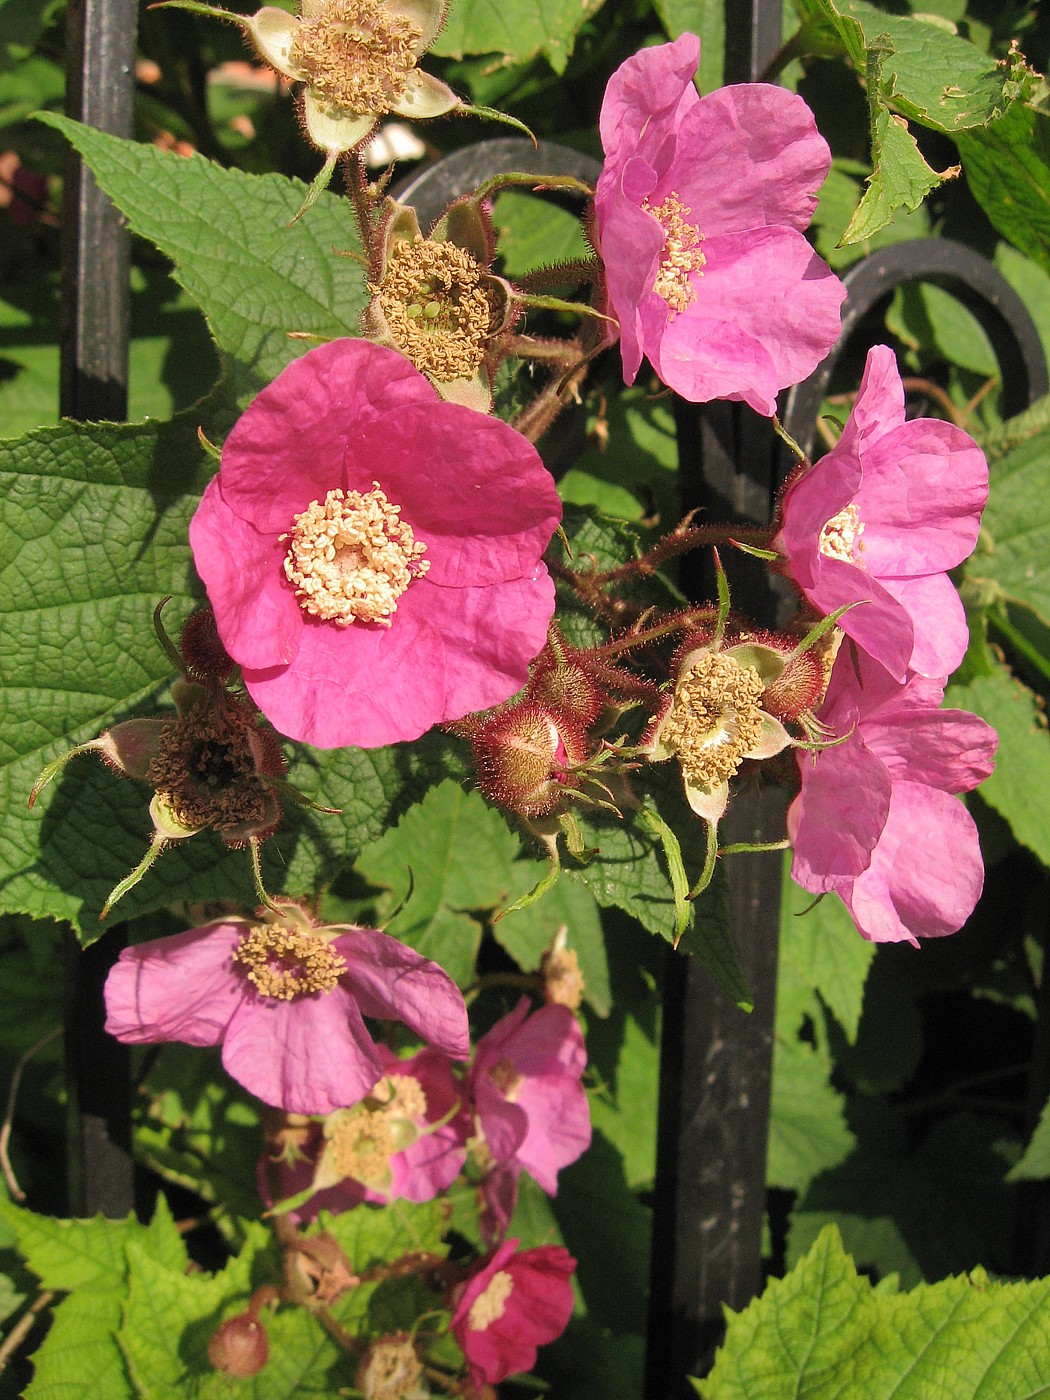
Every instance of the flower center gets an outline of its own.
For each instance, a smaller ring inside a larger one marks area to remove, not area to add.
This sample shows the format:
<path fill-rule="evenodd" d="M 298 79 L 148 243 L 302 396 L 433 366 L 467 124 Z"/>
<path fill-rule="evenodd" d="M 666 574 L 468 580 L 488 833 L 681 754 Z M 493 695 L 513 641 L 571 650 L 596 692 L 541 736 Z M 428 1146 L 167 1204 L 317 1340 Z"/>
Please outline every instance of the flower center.
<path fill-rule="evenodd" d="M 323 503 L 316 501 L 296 516 L 293 532 L 280 538 L 292 540 L 283 567 L 304 611 L 344 628 L 359 620 L 389 626 L 399 598 L 413 579 L 429 571 L 429 562 L 420 560 L 427 546 L 415 540 L 411 527 L 400 519 L 400 506 L 391 504 L 376 482 L 368 493 L 329 491 Z"/>
<path fill-rule="evenodd" d="M 513 1279 L 507 1271 L 499 1271 L 493 1276 L 484 1290 L 474 1301 L 468 1313 L 467 1325 L 470 1330 L 482 1331 L 503 1316 L 507 1301 L 513 1290 Z"/>
<path fill-rule="evenodd" d="M 440 382 L 472 377 L 483 362 L 485 343 L 498 325 L 496 299 L 484 280 L 483 268 L 469 252 L 452 243 L 419 238 L 396 240 L 381 284 L 371 287 L 396 345 L 427 377 Z"/>
<path fill-rule="evenodd" d="M 371 1097 L 381 1103 L 381 1107 L 388 1117 L 416 1121 L 425 1119 L 427 1108 L 427 1098 L 419 1080 L 412 1075 L 387 1075 L 372 1092 Z M 379 1094 L 385 1087 L 390 1097 L 380 1101 Z"/>
<path fill-rule="evenodd" d="M 668 304 L 670 320 L 696 299 L 696 291 L 689 281 L 693 272 L 701 276 L 707 260 L 700 246 L 705 236 L 685 218 L 692 210 L 682 202 L 673 190 L 659 205 L 651 205 L 646 197 L 641 206 L 660 223 L 665 235 L 665 246 L 653 289 Z"/>
<path fill-rule="evenodd" d="M 247 977 L 262 996 L 279 1001 L 290 1001 L 300 996 L 332 992 L 346 969 L 346 960 L 318 935 L 269 924 L 260 924 L 252 927 L 233 953 L 233 961 L 245 967 Z"/>
<path fill-rule="evenodd" d="M 860 564 L 863 551 L 862 537 L 865 528 L 856 505 L 851 503 L 825 523 L 820 533 L 818 547 L 820 553 L 828 557 L 835 558 L 847 563 Z"/>
<path fill-rule="evenodd" d="M 272 816 L 272 802 L 267 786 L 259 779 L 257 757 L 249 736 L 256 722 L 232 706 L 213 709 L 197 708 L 174 721 L 162 731 L 158 749 L 147 770 L 147 778 L 179 824 L 188 828 L 213 827 L 221 831 L 245 825 L 265 824 Z"/>
<path fill-rule="evenodd" d="M 301 19 L 289 52 L 290 60 L 322 101 L 351 113 L 385 113 L 402 97 L 418 56 L 423 31 L 407 17 L 393 13 L 382 0 L 322 0 L 312 17 Z"/>
<path fill-rule="evenodd" d="M 389 1159 L 399 1149 L 395 1137 L 394 1126 L 386 1112 L 357 1107 L 349 1112 L 330 1115 L 324 1129 L 327 1140 L 325 1149 L 326 1169 L 331 1169 L 335 1179 L 348 1177 L 366 1184 L 384 1184 L 389 1178 Z"/>
<path fill-rule="evenodd" d="M 735 775 L 743 758 L 758 744 L 762 731 L 762 717 L 758 702 L 765 687 L 754 667 L 743 667 L 722 652 L 705 653 L 678 683 L 673 704 L 659 732 L 660 740 L 677 754 L 687 781 L 695 787 L 711 789 Z"/>
<path fill-rule="evenodd" d="M 524 1080 L 523 1076 L 509 1059 L 502 1058 L 488 1070 L 488 1075 L 502 1095 L 513 1103 L 516 1099 L 517 1092 Z"/>

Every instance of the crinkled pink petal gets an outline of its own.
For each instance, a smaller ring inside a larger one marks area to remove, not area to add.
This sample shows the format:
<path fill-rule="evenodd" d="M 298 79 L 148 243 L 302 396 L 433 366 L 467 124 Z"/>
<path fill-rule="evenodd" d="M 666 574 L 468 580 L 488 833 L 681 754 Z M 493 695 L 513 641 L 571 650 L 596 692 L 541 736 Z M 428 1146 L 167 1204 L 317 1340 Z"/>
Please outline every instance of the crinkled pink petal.
<path fill-rule="evenodd" d="M 886 433 L 867 447 L 863 460 L 863 482 L 854 499 L 865 527 L 863 549 L 864 566 L 879 577 L 927 575 L 953 568 L 971 553 L 977 541 L 980 519 L 988 495 L 988 470 L 984 454 L 969 435 L 953 425 L 935 420 L 915 420 Z"/>
<path fill-rule="evenodd" d="M 232 968 L 231 956 L 245 935 L 244 924 L 220 922 L 123 949 L 105 981 L 106 1030 L 123 1042 L 137 1044 L 176 1041 L 197 1046 L 212 1046 L 220 1043 L 245 996 L 245 982 Z"/>
<path fill-rule="evenodd" d="M 378 416 L 394 420 L 408 405 L 438 403 L 437 391 L 402 354 L 367 341 L 346 338 L 315 348 L 292 363 L 258 395 L 233 428 L 223 448 L 221 470 L 224 498 L 234 512 L 263 532 L 278 534 L 291 528 L 293 516 L 334 489 L 345 489 L 344 462 L 356 434 Z"/>
<path fill-rule="evenodd" d="M 414 739 L 438 723 L 448 722 L 507 700 L 527 681 L 529 663 L 542 648 L 554 605 L 554 587 L 542 563 L 531 577 L 480 588 L 439 589 L 426 576 L 413 582 L 402 598 L 389 628 L 370 623 L 342 629 L 308 620 L 294 661 L 289 667 L 244 671 L 244 683 L 256 704 L 280 733 L 323 749 L 345 746 L 373 747 Z"/>
<path fill-rule="evenodd" d="M 239 518 L 225 502 L 218 477 L 210 482 L 190 523 L 189 536 L 197 570 L 205 585 L 226 650 L 240 665 L 254 669 L 286 665 L 296 657 L 304 627 L 304 617 L 282 567 L 287 547 L 274 535 L 259 534 L 255 527 Z"/>
<path fill-rule="evenodd" d="M 696 298 L 679 314 L 669 317 L 660 335 L 654 336 L 647 325 L 644 347 L 663 382 L 694 402 L 720 397 L 745 400 L 760 413 L 773 414 L 777 390 L 806 378 L 838 336 L 844 287 L 800 234 L 791 228 L 771 227 L 711 237 L 704 243 L 705 267 L 689 279 Z M 696 359 L 691 364 L 690 346 Z"/>
<path fill-rule="evenodd" d="M 645 353 L 643 343 L 645 337 L 641 309 L 647 298 L 659 300 L 652 291 L 666 241 L 664 232 L 657 220 L 640 206 L 642 195 L 625 194 L 620 182 L 608 182 L 603 190 L 600 180 L 598 197 L 602 214 L 599 230 L 601 245 L 615 250 L 617 256 L 605 259 L 605 279 L 611 309 L 619 320 L 621 353 L 625 383 L 633 384 Z M 633 176 L 637 183 L 652 188 L 657 176 L 650 166 L 636 158 L 624 166 L 623 177 Z M 665 315 L 667 304 L 659 301 Z"/>
<path fill-rule="evenodd" d="M 962 802 L 948 794 L 921 784 L 895 783 L 888 819 L 868 870 L 854 882 L 838 890 L 862 935 L 873 942 L 917 942 L 918 938 L 946 936 L 958 930 L 973 911 L 983 886 L 983 865 L 975 823 Z"/>
<path fill-rule="evenodd" d="M 830 169 L 830 150 L 803 98 L 768 83 L 729 85 L 701 97 L 678 123 L 678 156 L 657 191 L 656 203 L 674 189 L 706 237 L 775 225 L 804 232 L 817 205 L 817 194 Z"/>
<path fill-rule="evenodd" d="M 905 423 L 905 398 L 903 386 L 893 351 L 888 346 L 876 345 L 869 350 L 857 396 L 840 439 L 833 451 L 858 455 L 867 451 L 868 444 Z"/>
<path fill-rule="evenodd" d="M 917 782 L 952 793 L 968 791 L 979 785 L 993 770 L 998 737 L 995 730 L 982 719 L 964 710 L 902 710 L 899 715 L 886 716 L 883 712 L 864 725 L 864 740 L 869 749 L 881 759 L 893 779 Z"/>
<path fill-rule="evenodd" d="M 382 1074 L 382 1063 L 353 997 L 341 984 L 329 992 L 285 1001 L 246 997 L 228 1027 L 223 1046 L 223 1063 L 229 1074 L 264 1102 L 295 1114 L 323 1114 L 361 1101 Z"/>
<path fill-rule="evenodd" d="M 843 879 L 859 876 L 867 867 L 886 821 L 891 798 L 891 779 L 882 761 L 868 750 L 857 732 L 840 743 L 815 755 L 800 753 L 798 758 L 802 782 L 801 793 L 793 805 L 790 825 L 794 850 L 791 877 L 804 888 L 817 894 L 836 888 Z"/>
<path fill-rule="evenodd" d="M 352 990 L 354 1000 L 363 1014 L 373 1018 L 399 1020 L 430 1044 L 456 1059 L 466 1060 L 470 1053 L 467 1011 L 462 995 L 451 978 L 436 964 L 389 935 L 365 928 L 350 928 L 333 939 L 329 946 L 346 960 L 347 968 L 340 982 Z"/>
<path fill-rule="evenodd" d="M 838 620 L 838 626 L 897 680 L 903 683 L 915 648 L 915 636 L 912 618 L 908 611 L 881 581 L 875 579 L 862 568 L 833 557 L 820 556 L 817 583 L 805 592 L 817 609 L 828 615 L 847 604 L 854 604 Z"/>
<path fill-rule="evenodd" d="M 502 1165 L 514 1162 L 517 1152 L 527 1135 L 529 1124 L 525 1109 L 517 1103 L 509 1101 L 486 1074 L 473 1076 L 472 1083 L 475 1111 L 487 1145 L 494 1159 Z"/>
<path fill-rule="evenodd" d="M 591 1127 L 587 1095 L 578 1078 L 562 1070 L 526 1077 L 518 1092 L 516 1102 L 527 1114 L 528 1131 L 516 1154 L 517 1161 L 550 1196 L 557 1193 L 557 1173 L 561 1168 L 575 1162 L 590 1145 Z"/>
<path fill-rule="evenodd" d="M 608 158 L 613 161 L 621 152 L 632 155 L 647 127 L 654 124 L 675 127 L 700 100 L 692 81 L 699 62 L 700 40 L 694 35 L 685 33 L 672 43 L 645 48 L 622 63 L 607 83 L 599 120 L 602 144 Z"/>
<path fill-rule="evenodd" d="M 916 672 L 927 677 L 940 678 L 950 676 L 961 663 L 969 642 L 969 631 L 964 608 L 956 588 L 947 574 L 939 574 L 907 579 L 884 578 L 882 582 L 886 592 L 895 598 L 912 622 L 914 641 L 908 664 Z"/>
<path fill-rule="evenodd" d="M 428 584 L 444 588 L 481 587 L 530 575 L 561 518 L 561 503 L 551 475 L 537 468 L 536 451 L 527 439 L 503 422 L 461 405 L 447 404 L 438 419 L 429 406 L 408 406 L 393 421 L 388 417 L 369 423 L 356 433 L 350 445 L 354 460 L 347 468 L 348 488 L 366 492 L 377 479 L 391 503 L 403 505 L 402 518 L 410 525 L 417 540 L 427 545 Z"/>

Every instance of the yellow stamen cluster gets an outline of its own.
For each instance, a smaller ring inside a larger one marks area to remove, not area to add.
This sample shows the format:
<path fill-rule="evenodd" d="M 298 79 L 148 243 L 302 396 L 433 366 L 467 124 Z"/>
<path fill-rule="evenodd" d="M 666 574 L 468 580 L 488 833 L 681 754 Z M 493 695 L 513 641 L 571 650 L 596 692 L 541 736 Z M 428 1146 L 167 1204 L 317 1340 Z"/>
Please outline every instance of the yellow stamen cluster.
<path fill-rule="evenodd" d="M 261 995 L 279 1001 L 289 1001 L 300 996 L 332 992 L 346 968 L 345 959 L 317 934 L 289 929 L 271 924 L 259 924 L 252 927 L 233 954 L 233 961 L 246 968 L 246 975 Z"/>
<path fill-rule="evenodd" d="M 744 667 L 722 652 L 705 652 L 678 682 L 673 704 L 658 733 L 661 743 L 676 753 L 687 781 L 693 786 L 708 789 L 725 782 L 736 773 L 743 758 L 757 745 L 762 732 L 762 717 L 758 702 L 765 687 L 754 667 Z"/>
<path fill-rule="evenodd" d="M 351 1114 L 334 1116 L 326 1125 L 325 1169 L 337 1178 L 349 1177 L 367 1184 L 384 1181 L 389 1170 L 389 1158 L 399 1149 L 390 1115 L 381 1110 L 358 1109 Z"/>
<path fill-rule="evenodd" d="M 450 242 L 406 238 L 395 240 L 381 284 L 371 286 L 389 331 L 397 346 L 423 374 L 440 383 L 473 376 L 484 360 L 485 343 L 497 327 L 497 309 L 482 267 L 468 251 Z"/>
<path fill-rule="evenodd" d="M 509 1273 L 501 1270 L 494 1275 L 484 1290 L 473 1303 L 468 1314 L 467 1322 L 469 1330 L 482 1331 L 503 1316 L 507 1301 L 513 1290 L 513 1279 Z"/>
<path fill-rule="evenodd" d="M 382 0 L 326 0 L 307 18 L 300 20 L 288 56 L 320 99 L 332 107 L 351 113 L 386 113 L 402 96 L 417 62 L 423 31 L 407 17 L 392 12 Z"/>
<path fill-rule="evenodd" d="M 248 737 L 256 722 L 227 707 L 209 710 L 198 706 L 163 729 L 157 751 L 145 775 L 176 820 L 186 828 L 195 829 L 210 826 L 220 830 L 266 822 L 272 807 L 268 789 L 258 777 L 256 757 Z"/>
<path fill-rule="evenodd" d="M 657 219 L 665 233 L 665 248 L 653 290 L 668 303 L 671 319 L 696 299 L 696 291 L 690 284 L 690 275 L 695 272 L 701 275 L 707 260 L 700 246 L 705 236 L 685 218 L 692 212 L 689 206 L 683 204 L 673 190 L 657 205 L 651 205 L 647 198 L 642 200 L 642 207 Z"/>
<path fill-rule="evenodd" d="M 863 548 L 864 527 L 857 506 L 851 502 L 840 512 L 827 521 L 820 532 L 818 547 L 820 554 L 849 563 L 859 563 Z"/>
<path fill-rule="evenodd" d="M 543 980 L 545 998 L 548 1004 L 563 1005 L 573 1010 L 578 1009 L 582 1002 L 585 984 L 576 952 L 569 948 L 556 948 L 545 951 L 542 956 L 540 969 Z"/>
<path fill-rule="evenodd" d="M 345 628 L 358 620 L 388 626 L 398 600 L 413 579 L 429 571 L 429 562 L 420 560 L 427 546 L 415 540 L 411 527 L 399 518 L 401 507 L 390 503 L 376 481 L 371 492 L 329 490 L 323 503 L 316 501 L 296 516 L 294 530 L 280 539 L 291 541 L 284 563 L 285 575 L 294 586 L 303 611 Z"/>
<path fill-rule="evenodd" d="M 515 1101 L 518 1090 L 523 1082 L 524 1077 L 509 1059 L 504 1058 L 500 1060 L 488 1070 L 488 1075 L 502 1095 L 511 1102 Z"/>
<path fill-rule="evenodd" d="M 392 1074 L 387 1076 L 373 1092 L 373 1097 L 378 1097 L 378 1093 L 386 1086 L 389 1097 L 382 1105 L 388 1116 L 417 1121 L 425 1119 L 427 1108 L 427 1098 L 419 1080 L 413 1076 Z"/>

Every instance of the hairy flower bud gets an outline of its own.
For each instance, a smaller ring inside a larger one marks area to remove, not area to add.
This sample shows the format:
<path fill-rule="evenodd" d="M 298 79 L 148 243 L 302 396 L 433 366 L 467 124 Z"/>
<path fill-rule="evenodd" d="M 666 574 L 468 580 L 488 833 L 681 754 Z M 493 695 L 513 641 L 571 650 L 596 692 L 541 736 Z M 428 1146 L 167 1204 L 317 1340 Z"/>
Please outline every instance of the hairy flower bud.
<path fill-rule="evenodd" d="M 182 654 L 189 677 L 195 680 L 223 685 L 229 680 L 237 666 L 229 656 L 219 637 L 213 611 L 207 606 L 190 615 L 183 627 L 180 638 Z"/>
<path fill-rule="evenodd" d="M 586 739 L 579 728 L 537 703 L 526 701 L 509 708 L 497 711 L 479 723 L 470 736 L 474 754 L 478 786 L 485 795 L 501 806 L 522 816 L 539 816 L 552 812 L 572 785 L 570 769 L 587 757 Z"/>
<path fill-rule="evenodd" d="M 208 1345 L 208 1358 L 215 1369 L 235 1378 L 247 1378 L 257 1375 L 266 1365 L 268 1358 L 268 1337 L 265 1329 L 250 1309 L 227 1320 L 217 1328 Z"/>

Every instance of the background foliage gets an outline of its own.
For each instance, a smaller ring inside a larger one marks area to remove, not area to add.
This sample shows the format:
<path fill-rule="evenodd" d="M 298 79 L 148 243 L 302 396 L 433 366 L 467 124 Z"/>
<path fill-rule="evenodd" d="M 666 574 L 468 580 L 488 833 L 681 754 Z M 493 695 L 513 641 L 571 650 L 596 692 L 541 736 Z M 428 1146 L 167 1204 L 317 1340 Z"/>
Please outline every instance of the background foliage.
<path fill-rule="evenodd" d="M 94 940 L 104 895 L 143 852 L 149 830 L 144 789 L 80 758 L 28 814 L 24 797 L 46 761 L 128 715 L 164 710 L 170 667 L 151 636 L 151 609 L 167 593 L 174 626 L 198 598 L 185 527 L 210 470 L 195 429 L 220 440 L 238 410 L 305 345 L 285 333 L 354 334 L 364 294 L 348 209 L 332 192 L 289 230 L 316 160 L 299 138 L 286 92 L 248 70 L 237 31 L 188 14 L 142 10 L 135 144 L 76 127 L 62 117 L 62 0 L 0 0 L 0 325 L 3 497 L 0 723 L 0 1085 L 30 1047 L 61 1023 L 63 928 Z M 952 1393 L 1016 1399 L 1050 1383 L 1045 1290 L 992 1278 L 1050 1272 L 1044 1221 L 1050 1165 L 1050 1075 L 1043 968 L 1050 911 L 1050 757 L 1044 708 L 1050 677 L 1050 402 L 1003 422 L 995 354 L 969 312 L 940 287 L 916 284 L 881 305 L 864 334 L 894 343 L 919 412 L 948 411 L 987 447 L 993 486 L 981 545 L 959 581 L 971 616 L 972 645 L 948 701 L 986 717 L 1001 733 L 999 768 L 972 801 L 988 869 L 986 893 L 966 930 L 922 951 L 863 944 L 840 905 L 785 889 L 769 1165 L 768 1269 L 783 1278 L 736 1320 L 704 1396 L 834 1394 L 847 1369 L 857 1393 L 927 1396 L 922 1377 L 952 1376 Z M 632 1400 L 641 1389 L 662 972 L 674 915 L 658 842 L 640 826 L 602 834 L 633 861 L 579 872 L 534 907 L 493 920 L 537 879 L 536 852 L 471 788 L 457 743 L 438 737 L 412 748 L 297 755 L 291 780 L 343 816 L 292 815 L 267 854 L 271 888 L 319 891 L 330 918 L 381 920 L 468 985 L 478 970 L 533 970 L 554 929 L 567 923 L 584 968 L 594 1147 L 563 1176 L 557 1200 L 525 1190 L 511 1232 L 529 1243 L 564 1241 L 579 1260 L 577 1318 L 539 1364 L 556 1395 Z M 63 1221 L 60 1046 L 53 1039 L 25 1067 L 10 1155 L 30 1206 L 0 1209 L 0 1325 L 15 1326 L 43 1289 L 53 1293 L 22 1353 L 0 1376 L 0 1395 L 20 1394 L 36 1347 L 29 1399 L 186 1394 L 214 1326 L 278 1268 L 253 1187 L 258 1111 L 205 1053 L 168 1045 L 137 1067 L 136 1149 L 151 1172 L 147 1224 Z M 1050 354 L 1050 115 L 1046 86 L 1010 50 L 1015 37 L 1034 69 L 1045 70 L 1050 17 L 1031 2 L 801 0 L 785 7 L 786 48 L 776 77 L 805 94 L 835 155 L 813 228 L 817 248 L 840 272 L 869 250 L 906 237 L 954 237 L 990 258 L 1026 301 Z M 726 9 L 712 0 L 507 0 L 499 6 L 458 0 L 428 66 L 479 105 L 500 105 L 543 135 L 598 154 L 595 119 L 608 74 L 640 45 L 690 29 L 702 35 L 701 86 L 722 82 Z M 130 425 L 57 423 L 57 214 L 66 141 L 80 150 L 135 231 Z M 677 515 L 677 457 L 670 406 L 645 384 L 624 392 L 615 356 L 605 357 L 586 402 L 588 439 L 562 483 L 572 537 L 615 558 Z M 246 866 L 205 834 L 166 855 L 123 906 L 132 938 L 176 929 L 172 904 L 252 896 Z M 346 1381 L 335 1346 L 313 1318 L 292 1309 L 274 1319 L 274 1365 L 244 1388 L 266 1398 L 325 1392 Z M 496 203 L 506 267 L 512 272 L 571 253 L 580 238 L 573 219 L 521 195 Z M 356 1212 L 335 1229 L 355 1265 L 442 1235 L 423 1206 L 397 1217 Z M 727 932 L 714 896 L 684 946 L 731 969 Z M 465 120 L 424 129 L 434 155 L 491 133 Z M 841 360 L 826 410 L 841 417 L 865 347 Z M 385 1304 L 356 1293 L 344 1325 L 381 1328 Z"/>

